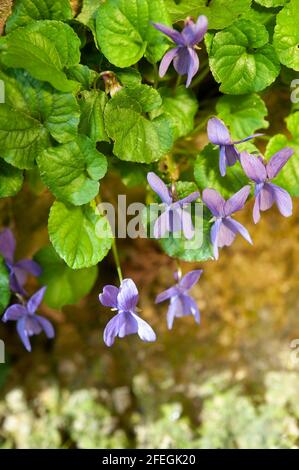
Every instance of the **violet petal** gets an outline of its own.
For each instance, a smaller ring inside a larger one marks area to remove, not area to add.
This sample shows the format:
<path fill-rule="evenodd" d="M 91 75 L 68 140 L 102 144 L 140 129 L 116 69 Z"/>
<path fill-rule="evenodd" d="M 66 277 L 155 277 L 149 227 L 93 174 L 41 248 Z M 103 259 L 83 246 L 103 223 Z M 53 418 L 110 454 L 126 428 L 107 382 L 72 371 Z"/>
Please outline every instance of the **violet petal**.
<path fill-rule="evenodd" d="M 35 293 L 29 300 L 27 304 L 27 309 L 30 314 L 34 314 L 42 302 L 45 292 L 47 288 L 48 287 L 44 286 Z"/>
<path fill-rule="evenodd" d="M 3 322 L 12 321 L 16 321 L 20 319 L 23 316 L 27 314 L 27 312 L 26 308 L 22 305 L 18 304 L 15 304 L 8 307 L 3 316 L 2 319 Z"/>
<path fill-rule="evenodd" d="M 17 321 L 17 331 L 20 338 L 24 346 L 28 352 L 31 352 L 31 346 L 30 342 L 26 328 L 26 316 L 24 316 Z"/>
<path fill-rule="evenodd" d="M 284 148 L 273 155 L 270 160 L 266 166 L 267 174 L 269 179 L 272 179 L 276 177 L 280 171 L 288 161 L 290 157 L 294 154 L 294 150 L 292 148 L 286 147 Z"/>
<path fill-rule="evenodd" d="M 164 77 L 171 63 L 177 55 L 179 51 L 179 48 L 173 48 L 166 52 L 160 63 L 159 70 L 159 75 L 162 79 Z"/>
<path fill-rule="evenodd" d="M 152 24 L 155 28 L 156 29 L 161 32 L 167 36 L 171 39 L 178 45 L 184 45 L 184 40 L 181 33 L 172 28 L 166 26 L 160 23 L 157 23 L 153 22 Z"/>
<path fill-rule="evenodd" d="M 140 338 L 144 341 L 148 342 L 152 342 L 156 340 L 156 335 L 154 331 L 151 326 L 137 315 L 133 313 L 132 314 L 132 315 L 135 319 L 137 323 L 138 327 L 138 334 Z"/>
<path fill-rule="evenodd" d="M 240 159 L 241 165 L 246 175 L 253 181 L 257 183 L 261 183 L 265 181 L 267 177 L 267 174 L 265 166 L 260 159 L 244 151 L 240 155 Z"/>
<path fill-rule="evenodd" d="M 128 278 L 129 279 L 124 279 L 121 283 L 118 294 L 117 299 L 119 309 L 125 312 L 134 311 L 138 302 L 138 298 L 139 296 L 138 291 L 136 285 L 132 279 Z"/>
<path fill-rule="evenodd" d="M 225 201 L 223 197 L 215 190 L 213 189 L 207 188 L 203 191 L 202 195 L 202 199 L 213 215 L 217 217 L 221 217 L 225 215 L 224 213 Z"/>
<path fill-rule="evenodd" d="M 119 289 L 115 286 L 111 285 L 107 285 L 103 287 L 103 292 L 99 295 L 99 299 L 102 305 L 107 307 L 116 308 L 117 308 L 117 296 L 119 292 Z"/>
<path fill-rule="evenodd" d="M 155 222 L 154 227 L 154 237 L 158 239 L 164 237 L 165 233 L 170 231 L 171 227 L 170 226 L 170 212 L 171 211 L 167 210 L 161 214 L 157 219 Z"/>
<path fill-rule="evenodd" d="M 241 224 L 235 220 L 229 217 L 230 218 L 226 218 L 223 223 L 227 227 L 233 232 L 235 233 L 239 232 L 245 240 L 249 242 L 251 244 L 253 244 L 252 240 L 249 233 L 245 227 Z"/>
<path fill-rule="evenodd" d="M 0 252 L 4 258 L 6 260 L 12 263 L 13 263 L 15 248 L 15 239 L 13 234 L 11 230 L 7 228 L 0 232 Z"/>
<path fill-rule="evenodd" d="M 246 185 L 225 202 L 224 210 L 225 216 L 228 216 L 235 212 L 239 211 L 243 208 L 250 193 L 250 185 Z"/>
<path fill-rule="evenodd" d="M 169 190 L 166 185 L 159 176 L 158 176 L 153 172 L 149 172 L 147 175 L 147 179 L 149 184 L 155 193 L 159 196 L 163 203 L 167 204 L 168 205 L 172 203 L 172 198 L 170 194 Z"/>
<path fill-rule="evenodd" d="M 227 145 L 232 143 L 230 134 L 227 128 L 223 122 L 219 119 L 215 117 L 211 118 L 210 118 L 207 125 L 207 129 L 208 137 L 211 142 L 216 145 Z"/>
<path fill-rule="evenodd" d="M 54 338 L 55 334 L 54 328 L 49 320 L 39 315 L 36 315 L 34 318 L 38 321 L 46 335 L 49 339 Z"/>
<path fill-rule="evenodd" d="M 288 217 L 292 215 L 292 211 L 293 207 L 292 199 L 288 192 L 282 188 L 272 183 L 267 183 L 272 187 L 276 204 L 280 213 L 285 217 Z"/>

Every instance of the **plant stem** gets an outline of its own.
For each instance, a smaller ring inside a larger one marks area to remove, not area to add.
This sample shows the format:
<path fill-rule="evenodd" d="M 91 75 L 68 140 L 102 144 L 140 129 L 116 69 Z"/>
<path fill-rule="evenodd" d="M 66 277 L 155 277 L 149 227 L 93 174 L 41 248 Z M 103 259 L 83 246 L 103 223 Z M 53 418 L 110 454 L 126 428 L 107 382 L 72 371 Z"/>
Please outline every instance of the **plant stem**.
<path fill-rule="evenodd" d="M 120 283 L 122 282 L 123 278 L 120 262 L 118 251 L 116 243 L 115 238 L 113 238 L 112 245 L 112 251 L 116 267 L 116 268 Z M 96 204 L 98 205 L 102 203 L 101 197 L 100 194 L 98 194 L 95 199 Z"/>
<path fill-rule="evenodd" d="M 176 181 L 178 179 L 179 175 L 179 173 L 178 168 L 176 164 L 173 160 L 173 155 L 170 153 L 169 152 L 166 156 L 166 162 L 168 173 L 172 182 Z"/>
<path fill-rule="evenodd" d="M 116 267 L 120 283 L 123 281 L 123 277 L 120 263 L 118 251 L 115 239 L 114 237 L 112 244 L 112 250 Z"/>
<path fill-rule="evenodd" d="M 204 128 L 205 128 L 207 122 L 208 121 L 204 120 L 202 121 L 195 127 L 191 133 L 191 135 L 194 135 Z"/>
<path fill-rule="evenodd" d="M 179 86 L 181 82 L 182 77 L 180 76 L 182 75 L 178 75 L 176 81 L 174 89 L 175 92 Z"/>
<path fill-rule="evenodd" d="M 179 259 L 174 260 L 176 261 L 176 267 L 178 275 L 178 280 L 180 281 L 182 277 L 182 270 L 181 266 L 180 261 Z"/>
<path fill-rule="evenodd" d="M 156 63 L 153 64 L 154 74 L 154 81 L 153 85 L 156 90 L 158 87 L 159 79 L 159 75 L 158 68 Z"/>
<path fill-rule="evenodd" d="M 192 83 L 190 87 L 191 88 L 193 88 L 200 84 L 208 74 L 210 70 L 209 67 L 208 63 L 202 70 L 196 78 Z"/>

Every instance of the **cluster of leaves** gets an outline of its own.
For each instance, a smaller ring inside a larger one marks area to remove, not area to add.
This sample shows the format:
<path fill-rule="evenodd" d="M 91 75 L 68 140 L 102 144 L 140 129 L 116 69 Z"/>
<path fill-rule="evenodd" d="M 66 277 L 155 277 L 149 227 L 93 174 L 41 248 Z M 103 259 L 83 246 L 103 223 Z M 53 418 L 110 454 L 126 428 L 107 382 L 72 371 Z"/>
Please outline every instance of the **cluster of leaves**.
<path fill-rule="evenodd" d="M 220 177 L 218 167 L 218 151 L 210 144 L 201 150 L 194 164 L 194 148 L 190 148 L 191 136 L 206 123 L 198 112 L 202 97 L 201 81 L 195 78 L 192 90 L 179 86 L 173 69 L 160 81 L 157 75 L 157 64 L 170 46 L 169 40 L 152 26 L 152 21 L 171 26 L 190 16 L 207 15 L 210 28 L 205 38 L 205 50 L 200 53 L 202 62 L 212 73 L 208 87 L 221 93 L 214 108 L 214 100 L 208 101 L 206 117 L 215 113 L 228 124 L 234 139 L 240 139 L 268 126 L 266 105 L 260 93 L 270 86 L 288 86 L 299 70 L 298 0 L 237 0 L 233 2 L 222 0 L 203 1 L 199 0 L 109 0 L 103 1 L 83 0 L 81 11 L 75 17 L 68 0 L 16 0 L 3 37 L 0 41 L 0 79 L 5 86 L 5 102 L 0 105 L 0 197 L 14 197 L 22 188 L 25 174 L 28 178 L 38 170 L 41 180 L 55 198 L 50 211 L 48 226 L 50 240 L 54 248 L 46 247 L 36 256 L 44 271 L 42 282 L 49 286 L 46 299 L 50 306 L 58 307 L 77 300 L 91 288 L 96 276 L 96 265 L 109 253 L 113 240 L 109 223 L 97 208 L 97 198 L 102 180 L 108 171 L 116 169 L 127 186 L 144 183 L 146 170 L 154 168 L 158 172 L 162 162 L 167 161 L 168 174 L 159 173 L 167 180 L 172 179 L 170 159 L 176 168 L 177 191 L 181 197 L 198 188 L 213 187 L 227 197 L 244 185 L 244 177 L 239 166 L 229 169 L 225 180 Z M 296 151 L 293 161 L 279 174 L 279 183 L 295 196 L 299 195 L 299 112 L 295 110 L 286 120 L 291 140 L 283 134 L 275 135 L 267 144 L 266 157 L 288 144 Z M 186 248 L 183 242 L 171 238 L 161 241 L 162 248 L 171 256 L 186 260 L 202 261 L 211 257 L 209 214 L 204 214 L 204 242 L 199 250 Z M 121 88 L 115 93 L 106 93 L 101 73 L 110 70 Z M 180 159 L 182 148 L 188 163 L 182 169 Z M 0 290 L 5 283 L 5 276 L 0 275 Z M 6 296 L 0 296 L 4 309 Z M 245 144 L 250 149 L 256 149 L 252 144 Z"/>

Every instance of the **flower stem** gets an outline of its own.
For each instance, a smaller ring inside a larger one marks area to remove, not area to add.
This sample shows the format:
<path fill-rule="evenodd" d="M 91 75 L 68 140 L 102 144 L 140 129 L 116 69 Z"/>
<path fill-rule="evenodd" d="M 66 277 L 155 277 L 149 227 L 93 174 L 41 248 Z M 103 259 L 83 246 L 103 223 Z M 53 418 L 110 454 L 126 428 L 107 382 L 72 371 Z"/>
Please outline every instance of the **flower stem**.
<path fill-rule="evenodd" d="M 112 250 L 116 267 L 116 268 L 120 283 L 123 281 L 123 277 L 120 263 L 118 251 L 115 239 L 114 237 L 112 244 Z"/>
<path fill-rule="evenodd" d="M 191 88 L 193 88 L 200 84 L 208 74 L 210 70 L 208 64 L 202 69 L 202 70 L 196 78 L 192 83 L 190 87 Z"/>
<path fill-rule="evenodd" d="M 180 262 L 180 260 L 178 259 L 174 260 L 176 261 L 176 267 L 178 276 L 178 280 L 180 281 L 182 277 L 182 268 Z"/>
<path fill-rule="evenodd" d="M 176 81 L 174 89 L 175 92 L 179 86 L 181 82 L 182 77 L 180 76 L 182 75 L 178 75 Z"/>
<path fill-rule="evenodd" d="M 169 152 L 166 156 L 165 161 L 166 159 L 166 164 L 169 176 L 172 182 L 178 180 L 179 174 L 178 168 L 176 164 L 173 159 L 173 155 L 170 153 Z"/>
<path fill-rule="evenodd" d="M 118 251 L 116 243 L 115 238 L 113 238 L 112 245 L 112 251 L 116 267 L 116 268 L 120 283 L 122 282 L 123 278 L 120 262 Z M 98 205 L 102 202 L 100 194 L 98 194 L 95 199 L 96 204 Z"/>
<path fill-rule="evenodd" d="M 159 73 L 158 68 L 156 63 L 153 64 L 154 74 L 154 81 L 153 85 L 156 90 L 158 88 L 159 78 Z"/>

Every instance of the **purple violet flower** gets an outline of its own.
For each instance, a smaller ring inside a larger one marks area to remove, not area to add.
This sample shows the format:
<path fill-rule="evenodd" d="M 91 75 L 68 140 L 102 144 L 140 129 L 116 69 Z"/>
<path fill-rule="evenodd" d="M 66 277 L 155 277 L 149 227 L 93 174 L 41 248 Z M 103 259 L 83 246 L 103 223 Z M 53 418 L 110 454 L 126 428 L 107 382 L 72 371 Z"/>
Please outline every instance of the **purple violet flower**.
<path fill-rule="evenodd" d="M 103 306 L 109 307 L 118 312 L 108 323 L 104 331 L 104 342 L 108 347 L 112 346 L 116 337 L 122 338 L 128 335 L 137 333 L 142 340 L 148 342 L 156 341 L 156 335 L 155 333 L 148 323 L 143 320 L 136 314 L 136 310 L 139 296 L 137 288 L 132 279 L 125 279 L 121 282 L 120 289 L 112 285 L 106 285 L 98 298 Z"/>
<path fill-rule="evenodd" d="M 165 207 L 165 212 L 159 216 L 154 225 L 154 238 L 162 238 L 166 232 L 177 232 L 182 230 L 187 239 L 192 239 L 194 235 L 194 229 L 192 221 L 191 212 L 183 209 L 184 205 L 189 204 L 194 201 L 200 196 L 199 192 L 194 192 L 182 199 L 174 202 L 171 192 L 163 181 L 153 172 L 149 172 L 147 175 L 147 179 L 149 184 L 155 193 L 159 195 Z"/>
<path fill-rule="evenodd" d="M 187 74 L 187 78 L 186 87 L 189 87 L 194 76 L 197 72 L 199 68 L 199 59 L 195 49 L 197 48 L 197 44 L 203 39 L 208 27 L 208 20 L 206 16 L 202 15 L 197 18 L 196 24 L 191 18 L 186 18 L 184 27 L 181 32 L 158 23 L 153 23 L 153 26 L 158 30 L 173 40 L 177 47 L 170 49 L 164 56 L 160 64 L 159 71 L 160 77 L 163 77 L 166 73 L 172 61 L 176 71 L 180 76 Z"/>
<path fill-rule="evenodd" d="M 167 314 L 167 321 L 168 329 L 172 329 L 174 318 L 190 315 L 190 314 L 194 316 L 196 322 L 200 323 L 200 312 L 194 299 L 189 295 L 189 291 L 198 281 L 203 271 L 201 270 L 194 270 L 184 275 L 180 280 L 177 272 L 174 276 L 177 282 L 176 284 L 158 295 L 155 302 L 160 303 L 166 300 L 170 299 L 170 303 Z"/>
<path fill-rule="evenodd" d="M 39 276 L 42 271 L 39 265 L 35 262 L 31 260 L 24 259 L 14 263 L 14 259 L 15 247 L 16 245 L 14 235 L 10 229 L 4 229 L 0 234 L 0 253 L 3 257 L 10 274 L 10 287 L 12 291 L 21 295 L 27 295 L 27 294 L 23 287 L 27 279 L 29 273 L 35 276 Z"/>
<path fill-rule="evenodd" d="M 48 338 L 53 338 L 55 335 L 54 329 L 50 321 L 35 313 L 41 303 L 45 293 L 46 287 L 43 287 L 35 293 L 28 301 L 26 305 L 16 304 L 10 306 L 5 312 L 2 318 L 2 322 L 13 321 L 17 321 L 17 331 L 27 351 L 31 352 L 30 336 L 37 335 L 43 330 Z"/>
<path fill-rule="evenodd" d="M 220 119 L 214 117 L 208 120 L 207 131 L 209 140 L 215 145 L 219 145 L 220 149 L 220 153 L 219 166 L 221 176 L 225 176 L 227 166 L 233 166 L 239 158 L 240 154 L 235 147 L 235 145 L 245 142 L 263 134 L 254 134 L 248 137 L 238 141 L 232 141 L 229 131 L 225 125 Z"/>
<path fill-rule="evenodd" d="M 257 157 L 246 152 L 241 152 L 240 161 L 244 171 L 249 178 L 255 183 L 255 200 L 253 212 L 253 218 L 255 224 L 260 220 L 260 211 L 265 211 L 271 208 L 274 203 L 276 203 L 278 210 L 283 216 L 288 217 L 292 215 L 292 200 L 288 192 L 280 187 L 270 182 L 274 178 L 275 178 L 287 162 L 294 152 L 292 148 L 286 147 L 272 156 L 269 162 L 264 161 L 262 157 Z"/>
<path fill-rule="evenodd" d="M 246 185 L 229 199 L 226 201 L 215 189 L 205 189 L 203 192 L 202 199 L 213 215 L 215 222 L 211 229 L 211 240 L 214 252 L 214 258 L 218 259 L 219 255 L 218 251 L 218 247 L 228 246 L 232 244 L 238 232 L 250 243 L 252 244 L 251 238 L 248 232 L 244 226 L 230 217 L 235 212 L 241 210 L 244 206 L 250 192 L 250 186 Z"/>

